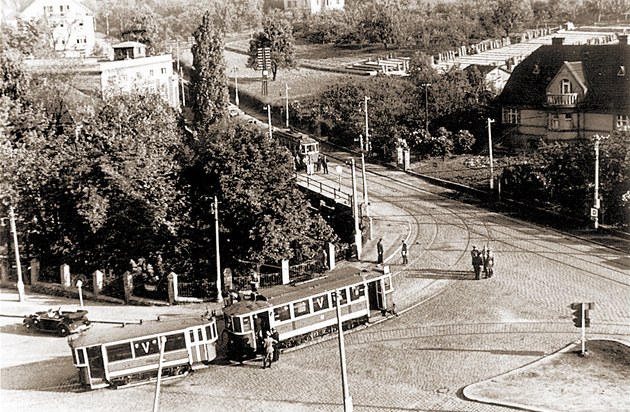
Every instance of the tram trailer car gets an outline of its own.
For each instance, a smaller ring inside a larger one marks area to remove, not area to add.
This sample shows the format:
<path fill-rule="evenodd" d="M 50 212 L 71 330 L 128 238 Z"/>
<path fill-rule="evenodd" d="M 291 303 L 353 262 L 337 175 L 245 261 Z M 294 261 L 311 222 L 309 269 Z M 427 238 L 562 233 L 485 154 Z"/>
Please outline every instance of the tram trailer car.
<path fill-rule="evenodd" d="M 225 327 L 228 334 L 228 357 L 232 360 L 239 361 L 252 358 L 262 351 L 262 337 L 273 326 L 279 334 L 279 348 L 291 347 L 334 331 L 337 324 L 336 306 L 332 296 L 333 292 L 338 291 L 341 298 L 341 318 L 345 329 L 367 323 L 374 315 L 382 316 L 382 312 L 392 310 L 393 306 L 392 294 L 393 290 L 390 269 L 386 266 L 379 271 L 375 270 L 362 271 L 355 267 L 345 267 L 332 270 L 325 276 L 293 285 L 282 285 L 260 290 L 256 300 L 242 300 L 224 309 Z"/>
<path fill-rule="evenodd" d="M 116 388 L 122 386 L 147 383 L 157 379 L 159 365 L 161 337 L 166 338 L 162 366 L 162 378 L 166 379 L 185 376 L 188 372 L 205 366 L 216 357 L 216 342 L 218 338 L 216 322 L 214 318 L 182 318 L 145 322 L 141 324 L 128 324 L 124 326 L 91 331 L 89 334 L 82 334 L 75 339 L 69 339 L 74 364 L 78 369 L 80 385 L 86 390 L 108 387 Z"/>
<path fill-rule="evenodd" d="M 299 154 L 300 163 L 304 168 L 303 159 L 305 156 L 309 156 L 311 164 L 315 164 L 317 161 L 320 153 L 319 142 L 306 134 L 289 129 L 280 129 L 276 128 L 273 133 L 280 143 L 288 148 L 293 155 Z"/>

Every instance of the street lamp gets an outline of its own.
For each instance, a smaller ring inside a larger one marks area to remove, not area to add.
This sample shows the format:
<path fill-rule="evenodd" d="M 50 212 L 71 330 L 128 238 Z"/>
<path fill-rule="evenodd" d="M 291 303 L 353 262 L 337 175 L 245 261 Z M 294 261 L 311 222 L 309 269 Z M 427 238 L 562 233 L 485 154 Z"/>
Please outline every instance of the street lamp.
<path fill-rule="evenodd" d="M 594 199 L 594 205 L 593 209 L 591 213 L 594 221 L 594 228 L 597 229 L 599 224 L 598 221 L 600 205 L 599 194 L 599 146 L 602 140 L 608 139 L 611 136 L 601 136 L 597 134 L 593 136 L 595 153 L 595 176 Z"/>
<path fill-rule="evenodd" d="M 366 96 L 364 96 L 364 102 L 365 122 L 365 150 L 362 146 L 361 151 L 363 152 L 364 150 L 368 151 L 370 146 L 369 142 L 369 138 L 368 117 L 368 100 L 370 100 L 370 97 Z"/>
<path fill-rule="evenodd" d="M 422 83 L 421 86 L 424 87 L 425 91 L 425 137 L 428 136 L 428 89 L 431 85 L 431 83 Z"/>
<path fill-rule="evenodd" d="M 218 206 L 218 200 L 216 196 L 214 198 L 214 202 L 211 206 L 211 212 L 214 216 L 215 224 L 215 242 L 216 264 L 216 278 L 217 298 L 217 302 L 222 302 L 223 300 L 222 294 L 221 277 L 220 257 L 219 242 L 219 226 L 218 213 L 219 215 Z"/>
<path fill-rule="evenodd" d="M 8 218 L 10 223 L 10 230 L 13 236 L 16 266 L 17 268 L 17 288 L 18 292 L 19 302 L 25 302 L 25 289 L 23 280 L 22 275 L 22 271 L 20 259 L 19 248 L 15 219 L 15 213 L 10 198 L 6 197 L 2 199 L 2 203 L 9 209 L 9 214 Z M 2 223 L 4 226 L 4 219 L 2 219 Z"/>
<path fill-rule="evenodd" d="M 490 183 L 489 181 L 490 190 L 493 191 L 494 187 L 494 182 L 493 161 L 493 148 L 491 130 L 491 125 L 495 121 L 489 118 L 487 119 L 488 123 L 488 139 L 489 149 L 490 171 Z"/>
<path fill-rule="evenodd" d="M 272 139 L 273 137 L 273 128 L 271 118 L 271 105 L 269 104 L 268 103 L 265 107 L 267 111 L 268 119 L 268 128 L 269 138 Z"/>

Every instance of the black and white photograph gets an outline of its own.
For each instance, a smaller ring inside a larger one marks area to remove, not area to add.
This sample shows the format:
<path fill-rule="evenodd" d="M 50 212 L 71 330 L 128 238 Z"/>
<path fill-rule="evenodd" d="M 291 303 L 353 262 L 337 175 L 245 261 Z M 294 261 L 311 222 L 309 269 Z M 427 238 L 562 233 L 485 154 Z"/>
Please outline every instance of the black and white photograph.
<path fill-rule="evenodd" d="M 630 412 L 630 0 L 0 0 L 0 410 L 25 412 L 214 411 L 223 412 Z"/>

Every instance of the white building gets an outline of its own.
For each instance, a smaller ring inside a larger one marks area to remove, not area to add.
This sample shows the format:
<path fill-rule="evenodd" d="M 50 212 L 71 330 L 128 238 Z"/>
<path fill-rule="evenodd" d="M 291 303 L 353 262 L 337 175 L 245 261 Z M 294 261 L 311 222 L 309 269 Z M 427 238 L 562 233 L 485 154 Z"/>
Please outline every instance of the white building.
<path fill-rule="evenodd" d="M 77 89 L 87 94 L 101 98 L 114 94 L 148 91 L 157 92 L 174 108 L 179 108 L 179 77 L 173 71 L 172 54 L 145 57 L 145 45 L 135 42 L 126 42 L 114 46 L 116 60 L 110 61 L 100 61 L 94 58 L 82 59 L 37 59 L 25 60 L 25 65 L 31 73 L 52 79 L 56 76 L 61 76 L 64 80 Z"/>
<path fill-rule="evenodd" d="M 345 5 L 345 0 L 282 0 L 284 10 L 287 11 L 301 12 L 307 14 L 316 14 L 322 12 L 333 10 L 343 10 Z"/>
<path fill-rule="evenodd" d="M 23 20 L 43 20 L 51 30 L 51 46 L 57 51 L 68 57 L 83 57 L 92 55 L 95 44 L 94 18 L 92 12 L 78 1 L 72 0 L 35 0 L 17 16 Z"/>

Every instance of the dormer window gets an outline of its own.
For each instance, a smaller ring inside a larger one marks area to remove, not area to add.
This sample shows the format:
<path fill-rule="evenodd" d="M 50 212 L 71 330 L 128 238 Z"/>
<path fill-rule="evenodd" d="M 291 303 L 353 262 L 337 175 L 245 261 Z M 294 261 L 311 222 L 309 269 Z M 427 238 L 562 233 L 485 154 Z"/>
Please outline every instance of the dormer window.
<path fill-rule="evenodd" d="M 617 76 L 625 76 L 625 66 L 621 65 L 619 70 L 617 74 Z"/>
<path fill-rule="evenodd" d="M 535 64 L 533 70 L 533 74 L 540 74 L 540 66 L 537 64 Z"/>
<path fill-rule="evenodd" d="M 572 93 L 572 89 L 571 82 L 567 79 L 562 79 L 561 81 L 560 88 L 561 94 L 568 94 Z"/>

